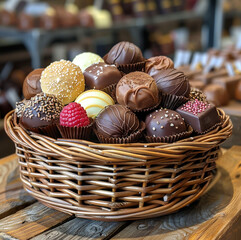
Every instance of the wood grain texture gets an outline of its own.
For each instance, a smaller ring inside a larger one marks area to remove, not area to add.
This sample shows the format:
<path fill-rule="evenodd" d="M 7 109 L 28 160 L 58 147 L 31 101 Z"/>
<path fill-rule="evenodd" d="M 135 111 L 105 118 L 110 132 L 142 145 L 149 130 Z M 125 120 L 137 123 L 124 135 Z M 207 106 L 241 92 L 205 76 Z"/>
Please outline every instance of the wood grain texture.
<path fill-rule="evenodd" d="M 240 216 L 241 202 L 241 147 L 233 147 L 232 149 L 227 151 L 218 161 L 218 168 L 221 174 L 220 180 L 215 184 L 211 190 L 202 196 L 200 200 L 195 202 L 189 206 L 174 214 L 158 218 L 147 220 L 142 220 L 134 222 L 114 237 L 113 239 L 117 239 L 126 240 L 130 238 L 135 238 L 135 240 L 139 240 L 143 239 L 147 240 L 151 239 L 174 240 L 172 239 L 179 240 L 188 239 L 192 240 L 223 239 L 223 240 L 236 239 L 235 235 L 240 234 L 238 230 L 241 226 L 236 224 L 236 231 L 230 231 L 233 224 L 238 222 L 237 218 Z M 228 238 L 222 238 L 222 236 L 228 236 Z"/>
<path fill-rule="evenodd" d="M 106 237 L 111 235 L 115 232 L 119 230 L 120 228 L 125 227 L 127 223 L 125 222 L 110 222 L 112 223 L 97 221 L 93 221 L 85 219 L 76 218 L 74 219 L 69 221 L 40 235 L 36 237 L 32 238 L 32 240 L 48 240 L 46 239 L 57 240 L 61 239 L 64 240 L 75 240 L 80 239 L 82 240 L 93 239 L 97 240 L 106 239 Z"/>
<path fill-rule="evenodd" d="M 9 235 L 15 238 L 22 240 L 28 239 L 35 236 L 64 221 L 71 217 L 68 215 L 46 207 L 40 203 L 36 203 L 22 210 L 18 211 L 18 212 L 0 220 L 0 231 Z"/>

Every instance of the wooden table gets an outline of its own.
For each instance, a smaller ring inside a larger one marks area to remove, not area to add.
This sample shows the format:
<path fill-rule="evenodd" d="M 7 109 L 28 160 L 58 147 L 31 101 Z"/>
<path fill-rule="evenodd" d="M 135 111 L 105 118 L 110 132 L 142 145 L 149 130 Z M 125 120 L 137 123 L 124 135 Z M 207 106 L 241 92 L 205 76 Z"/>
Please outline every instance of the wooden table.
<path fill-rule="evenodd" d="M 112 239 L 125 240 L 129 239 L 173 240 L 185 239 L 196 240 L 209 240 L 220 239 L 224 240 L 241 239 L 241 147 L 234 146 L 219 158 L 218 163 L 218 175 L 217 179 L 210 190 L 197 201 L 191 205 L 180 211 L 171 215 L 157 218 L 126 222 L 105 222 L 80 219 L 51 209 L 38 202 L 27 193 L 22 187 L 18 174 L 18 165 L 16 155 L 11 155 L 0 160 L 0 239 L 32 239 L 37 240 L 56 239 Z"/>

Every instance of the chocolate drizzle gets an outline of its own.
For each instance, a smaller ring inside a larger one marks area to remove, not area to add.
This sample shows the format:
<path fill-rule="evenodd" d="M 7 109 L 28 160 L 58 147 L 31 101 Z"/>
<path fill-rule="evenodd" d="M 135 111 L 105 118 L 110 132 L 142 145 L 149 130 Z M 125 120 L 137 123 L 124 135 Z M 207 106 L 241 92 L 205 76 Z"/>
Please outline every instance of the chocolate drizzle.
<path fill-rule="evenodd" d="M 121 78 L 121 79 L 117 85 L 116 90 L 116 95 L 117 101 L 118 103 L 126 106 L 132 110 L 136 111 L 137 110 L 141 110 L 145 109 L 150 108 L 158 104 L 159 100 L 159 95 L 157 87 L 155 82 L 154 79 L 147 74 L 142 72 L 133 72 L 128 74 Z"/>
<path fill-rule="evenodd" d="M 107 64 L 129 64 L 141 62 L 145 60 L 143 57 L 141 50 L 135 45 L 133 43 L 127 42 L 119 42 L 119 43 L 112 47 L 110 51 L 108 53 L 105 60 Z"/>
<path fill-rule="evenodd" d="M 119 138 L 126 137 L 135 132 L 139 129 L 140 125 L 139 121 L 135 114 L 127 108 L 124 106 L 118 104 L 116 105 L 112 105 L 108 106 L 104 109 L 101 112 L 96 119 L 96 131 L 104 137 L 110 138 L 108 137 Z"/>
<path fill-rule="evenodd" d="M 151 75 L 155 80 L 158 88 L 161 92 L 173 95 L 180 96 L 189 97 L 190 89 L 190 85 L 188 80 L 184 73 L 175 69 L 168 69 L 166 70 L 160 70 L 156 71 Z"/>

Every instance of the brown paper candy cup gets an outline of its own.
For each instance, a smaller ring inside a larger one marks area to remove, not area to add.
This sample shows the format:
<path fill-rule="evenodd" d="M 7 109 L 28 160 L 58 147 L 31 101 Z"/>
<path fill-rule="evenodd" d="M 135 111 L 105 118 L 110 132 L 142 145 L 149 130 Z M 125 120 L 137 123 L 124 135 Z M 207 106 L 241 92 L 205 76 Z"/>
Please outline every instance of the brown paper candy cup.
<path fill-rule="evenodd" d="M 125 73 L 126 74 L 130 73 L 131 72 L 139 71 L 143 72 L 145 71 L 145 67 L 146 61 L 144 61 L 142 62 L 130 64 L 116 64 L 117 67 L 119 71 L 121 71 Z"/>
<path fill-rule="evenodd" d="M 59 125 L 57 126 L 61 134 L 62 138 L 71 139 L 79 139 L 88 140 L 90 138 L 93 127 L 94 122 L 91 118 L 91 121 L 89 125 L 88 126 L 78 127 L 68 127 Z"/>
<path fill-rule="evenodd" d="M 162 94 L 162 100 L 160 105 L 161 107 L 173 110 L 177 109 L 177 108 L 188 101 L 189 99 L 183 96 L 179 96 L 168 94 Z"/>
<path fill-rule="evenodd" d="M 185 132 L 184 132 L 177 134 L 169 136 L 161 137 L 157 137 L 149 136 L 145 135 L 145 138 L 147 142 L 152 143 L 160 142 L 165 143 L 172 143 L 178 141 L 178 140 L 190 137 L 193 132 L 193 130 L 191 126 L 188 126 L 188 130 Z"/>
<path fill-rule="evenodd" d="M 103 89 L 100 89 L 105 92 L 112 97 L 113 96 L 111 95 L 115 95 L 115 91 L 116 89 L 117 84 L 118 83 L 112 84 L 108 86 Z M 113 93 L 114 91 L 114 94 Z"/>
<path fill-rule="evenodd" d="M 56 124 L 54 124 L 44 127 L 40 127 L 39 129 L 41 134 L 51 137 L 56 139 L 56 138 L 60 137 L 60 133 L 59 132 Z"/>
<path fill-rule="evenodd" d="M 139 130 L 134 133 L 133 133 L 127 137 L 119 138 L 114 138 L 112 137 L 108 138 L 104 137 L 95 130 L 95 133 L 98 139 L 101 143 L 112 144 L 124 144 L 129 143 L 138 142 L 138 141 L 142 136 L 142 134 L 145 128 L 145 123 L 143 122 L 141 122 L 141 126 Z"/>

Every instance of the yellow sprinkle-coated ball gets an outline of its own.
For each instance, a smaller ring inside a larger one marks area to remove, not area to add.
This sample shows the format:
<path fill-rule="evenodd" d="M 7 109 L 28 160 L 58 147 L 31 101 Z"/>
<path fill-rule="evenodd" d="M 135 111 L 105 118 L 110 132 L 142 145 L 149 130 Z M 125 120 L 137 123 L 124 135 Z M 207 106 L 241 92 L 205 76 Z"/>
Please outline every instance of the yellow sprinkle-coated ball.
<path fill-rule="evenodd" d="M 62 100 L 65 105 L 73 101 L 84 91 L 85 87 L 85 83 L 84 76 L 80 68 L 70 61 L 62 60 L 61 61 L 57 61 L 50 64 L 42 73 L 40 81 L 41 83 L 41 88 L 44 93 L 53 94 L 57 96 L 61 100 Z"/>
<path fill-rule="evenodd" d="M 86 68 L 87 68 L 93 64 L 95 63 L 104 62 L 104 60 L 98 55 L 94 53 L 89 52 L 86 52 L 82 53 L 78 55 L 73 59 L 73 63 L 80 67 L 82 71 L 83 72 L 84 72 Z"/>
<path fill-rule="evenodd" d="M 114 104 L 114 100 L 106 93 L 102 91 L 98 90 L 89 90 L 84 92 L 74 101 L 80 104 L 86 110 L 88 117 L 95 118 L 99 113 L 105 106 L 112 105 Z"/>

